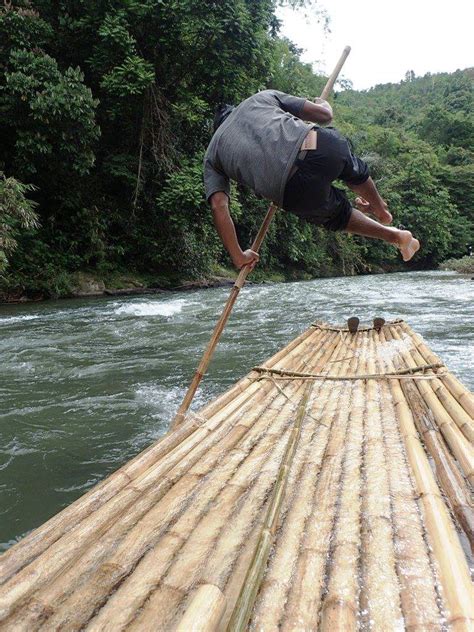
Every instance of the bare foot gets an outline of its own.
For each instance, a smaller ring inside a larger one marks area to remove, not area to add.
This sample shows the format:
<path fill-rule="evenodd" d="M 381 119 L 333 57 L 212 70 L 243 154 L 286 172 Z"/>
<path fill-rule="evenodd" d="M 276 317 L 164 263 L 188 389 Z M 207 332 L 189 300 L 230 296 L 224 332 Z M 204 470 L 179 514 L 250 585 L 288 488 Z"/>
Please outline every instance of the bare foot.
<path fill-rule="evenodd" d="M 397 246 L 401 252 L 404 261 L 409 261 L 420 248 L 420 244 L 418 240 L 414 238 L 411 232 L 406 230 L 400 230 L 397 242 Z"/>

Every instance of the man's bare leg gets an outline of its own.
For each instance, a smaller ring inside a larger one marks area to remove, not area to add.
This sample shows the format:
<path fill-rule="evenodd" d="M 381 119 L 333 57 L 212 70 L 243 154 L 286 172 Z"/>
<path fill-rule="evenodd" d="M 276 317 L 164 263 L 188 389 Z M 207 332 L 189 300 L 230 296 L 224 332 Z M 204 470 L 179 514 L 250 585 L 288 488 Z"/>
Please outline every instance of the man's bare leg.
<path fill-rule="evenodd" d="M 399 229 L 381 224 L 367 216 L 357 209 L 353 209 L 349 222 L 345 230 L 350 233 L 372 238 L 383 240 L 397 247 L 401 252 L 404 261 L 409 261 L 420 248 L 419 240 L 415 239 L 410 231 Z"/>

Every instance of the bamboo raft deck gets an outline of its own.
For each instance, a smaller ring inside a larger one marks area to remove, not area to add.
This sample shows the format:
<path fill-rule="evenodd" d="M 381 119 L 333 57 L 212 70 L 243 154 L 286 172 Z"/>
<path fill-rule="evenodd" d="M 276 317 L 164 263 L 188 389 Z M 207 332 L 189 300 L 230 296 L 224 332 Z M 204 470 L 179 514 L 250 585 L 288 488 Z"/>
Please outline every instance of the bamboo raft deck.
<path fill-rule="evenodd" d="M 468 565 L 459 537 L 473 540 L 474 528 L 468 485 L 474 481 L 473 437 L 474 398 L 405 322 L 386 324 L 380 332 L 366 327 L 351 335 L 346 329 L 315 324 L 260 367 L 255 368 L 228 391 L 196 413 L 188 413 L 183 423 L 24 539 L 0 557 L 0 630 L 62 630 L 115 631 L 122 630 L 248 630 L 268 631 L 405 630 L 473 630 L 474 602 Z"/>

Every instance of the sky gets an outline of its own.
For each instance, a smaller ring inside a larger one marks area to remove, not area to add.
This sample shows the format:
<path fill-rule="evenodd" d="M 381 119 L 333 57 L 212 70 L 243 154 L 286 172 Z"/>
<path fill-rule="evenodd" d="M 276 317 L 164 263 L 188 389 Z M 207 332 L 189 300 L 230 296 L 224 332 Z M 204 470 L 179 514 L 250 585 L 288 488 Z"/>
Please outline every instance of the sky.
<path fill-rule="evenodd" d="M 318 23 L 313 9 L 295 10 L 285 7 L 278 10 L 277 15 L 282 21 L 281 33 L 303 49 L 302 60 L 313 64 L 315 71 L 330 73 L 346 45 L 350 45 L 352 50 L 341 74 L 344 78 L 352 80 L 355 89 L 366 89 L 380 83 L 397 83 L 404 78 L 407 70 L 413 70 L 416 76 L 422 76 L 426 73 L 447 72 L 474 66 L 474 0 L 371 0 L 319 0 L 317 6 L 325 9 L 330 20 L 329 25 L 330 32 L 325 34 L 322 23 Z"/>

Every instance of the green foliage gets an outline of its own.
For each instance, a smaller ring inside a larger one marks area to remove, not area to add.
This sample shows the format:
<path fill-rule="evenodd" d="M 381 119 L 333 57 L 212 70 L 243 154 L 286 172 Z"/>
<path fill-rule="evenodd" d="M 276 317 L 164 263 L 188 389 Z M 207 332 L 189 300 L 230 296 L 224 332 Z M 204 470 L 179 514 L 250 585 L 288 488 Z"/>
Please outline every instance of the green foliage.
<path fill-rule="evenodd" d="M 181 169 L 168 176 L 161 191 L 157 197 L 153 211 L 153 223 L 161 229 L 147 239 L 149 265 L 155 269 L 162 267 L 166 270 L 180 269 L 184 274 L 197 277 L 210 272 L 214 263 L 221 255 L 222 247 L 212 222 L 211 215 L 202 194 L 202 155 L 199 160 L 183 165 Z M 237 218 L 239 214 L 239 206 L 237 202 L 235 208 Z"/>
<path fill-rule="evenodd" d="M 441 269 L 454 271 L 465 274 L 474 274 L 474 256 L 467 256 L 467 255 L 459 259 L 449 259 L 443 262 L 440 266 Z"/>
<path fill-rule="evenodd" d="M 6 270 L 8 263 L 8 256 L 17 248 L 17 239 L 20 232 L 24 230 L 33 230 L 39 226 L 38 217 L 34 210 L 36 203 L 25 196 L 36 189 L 33 185 L 25 185 L 12 177 L 6 178 L 4 174 L 0 171 L 0 275 Z"/>
<path fill-rule="evenodd" d="M 79 69 L 68 68 L 64 73 L 59 70 L 57 62 L 47 55 L 21 50 L 12 50 L 9 59 L 8 70 L 5 74 L 5 85 L 1 95 L 1 108 L 16 133 L 13 163 L 20 173 L 31 175 L 37 171 L 37 163 L 53 157 L 55 165 L 66 165 L 81 175 L 89 172 L 94 163 L 94 155 L 92 145 L 99 135 L 94 118 L 94 109 L 97 104 L 90 91 L 83 83 L 84 76 Z"/>

